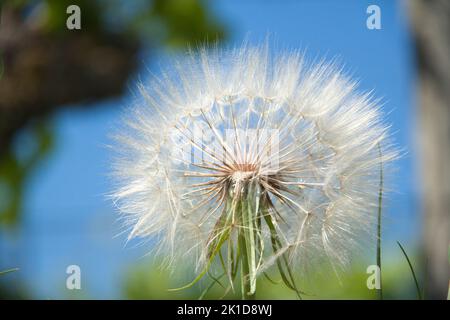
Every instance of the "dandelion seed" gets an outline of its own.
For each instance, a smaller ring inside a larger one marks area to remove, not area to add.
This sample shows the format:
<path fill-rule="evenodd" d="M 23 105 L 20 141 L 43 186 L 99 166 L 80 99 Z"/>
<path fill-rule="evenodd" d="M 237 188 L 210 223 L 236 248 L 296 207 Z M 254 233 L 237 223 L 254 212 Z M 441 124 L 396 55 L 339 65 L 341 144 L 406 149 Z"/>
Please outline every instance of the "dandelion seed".
<path fill-rule="evenodd" d="M 174 72 L 167 72 L 147 86 L 141 85 L 140 90 L 147 103 L 137 106 L 127 122 L 130 131 L 119 133 L 118 144 L 121 154 L 115 165 L 115 174 L 121 183 L 113 195 L 131 230 L 130 237 L 152 237 L 159 240 L 158 248 L 172 262 L 178 258 L 194 262 L 201 278 L 219 255 L 232 286 L 239 263 L 244 296 L 251 297 L 256 292 L 256 277 L 273 264 L 277 264 L 284 282 L 297 291 L 291 271 L 312 262 L 311 257 L 324 257 L 336 268 L 346 264 L 354 246 L 365 233 L 375 233 L 379 162 L 387 163 L 397 156 L 388 141 L 388 128 L 382 122 L 378 103 L 370 95 L 356 92 L 356 84 L 332 64 L 306 64 L 301 54 L 289 52 L 270 55 L 267 47 L 255 48 L 245 46 L 231 51 L 203 50 L 176 63 Z M 382 160 L 379 155 L 378 145 L 383 146 Z"/>

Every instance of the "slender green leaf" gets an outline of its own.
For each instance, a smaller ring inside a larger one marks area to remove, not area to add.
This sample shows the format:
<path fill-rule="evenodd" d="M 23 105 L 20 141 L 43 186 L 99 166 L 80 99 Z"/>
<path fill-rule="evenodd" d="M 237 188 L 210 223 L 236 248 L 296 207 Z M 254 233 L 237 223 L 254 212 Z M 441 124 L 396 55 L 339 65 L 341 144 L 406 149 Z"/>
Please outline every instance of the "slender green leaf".
<path fill-rule="evenodd" d="M 280 258 L 277 258 L 276 263 L 281 276 L 282 280 L 288 288 L 296 292 L 299 299 L 303 299 L 302 298 L 300 293 L 305 294 L 297 289 L 294 278 L 288 264 L 287 258 L 286 258 L 284 253 L 283 253 L 280 261 Z M 276 255 L 281 248 L 281 244 L 270 214 L 268 211 L 264 214 L 264 218 L 268 226 L 271 233 L 271 240 L 274 253 Z M 283 266 L 283 261 L 288 272 L 288 277 L 285 273 Z"/>
<path fill-rule="evenodd" d="M 200 273 L 193 281 L 186 285 L 178 288 L 173 288 L 167 290 L 169 291 L 178 291 L 186 289 L 191 287 L 201 280 L 201 279 L 208 271 L 214 258 L 221 248 L 222 244 L 226 241 L 229 235 L 229 231 L 225 230 L 220 238 L 219 242 L 217 244 L 216 248 L 212 254 L 211 255 L 204 269 Z"/>
<path fill-rule="evenodd" d="M 9 273 L 14 272 L 19 270 L 19 268 L 11 268 L 13 269 L 9 269 L 2 271 L 0 271 L 0 275 L 4 275 Z"/>
<path fill-rule="evenodd" d="M 221 280 L 219 279 L 225 275 L 225 273 L 223 273 L 219 276 L 217 278 L 213 277 L 208 273 L 213 280 L 210 285 L 206 288 L 205 289 L 201 294 L 198 299 L 201 300 L 202 300 L 207 293 L 213 288 L 216 283 L 220 284 L 223 287 L 219 280 Z"/>
<path fill-rule="evenodd" d="M 397 245 L 398 244 L 406 259 L 413 277 L 415 284 L 419 300 L 422 300 L 423 298 L 419 285 L 414 269 L 408 256 L 405 250 L 399 241 L 397 241 Z"/>
<path fill-rule="evenodd" d="M 277 285 L 281 283 L 281 279 L 280 281 L 276 281 L 271 278 L 266 272 L 263 272 L 263 274 L 267 280 L 271 283 L 275 285 Z"/>

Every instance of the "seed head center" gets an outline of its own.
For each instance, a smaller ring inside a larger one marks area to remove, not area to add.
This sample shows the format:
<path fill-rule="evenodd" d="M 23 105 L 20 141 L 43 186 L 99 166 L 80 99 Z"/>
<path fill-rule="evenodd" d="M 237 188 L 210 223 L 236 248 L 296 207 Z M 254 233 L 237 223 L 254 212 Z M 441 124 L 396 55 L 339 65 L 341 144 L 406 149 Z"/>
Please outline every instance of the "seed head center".
<path fill-rule="evenodd" d="M 235 170 L 231 173 L 231 177 L 234 182 L 241 182 L 246 181 L 257 175 L 257 170 L 258 172 L 256 165 L 252 164 L 239 164 L 241 165 L 237 165 Z"/>

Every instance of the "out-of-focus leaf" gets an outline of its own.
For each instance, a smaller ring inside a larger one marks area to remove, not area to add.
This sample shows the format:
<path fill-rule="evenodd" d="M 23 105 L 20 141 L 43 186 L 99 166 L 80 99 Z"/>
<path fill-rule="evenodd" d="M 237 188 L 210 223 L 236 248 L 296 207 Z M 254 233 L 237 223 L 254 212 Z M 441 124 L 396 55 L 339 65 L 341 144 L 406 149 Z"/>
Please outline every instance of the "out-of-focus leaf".
<path fill-rule="evenodd" d="M 157 260 L 150 263 L 144 263 L 134 267 L 129 270 L 125 279 L 123 297 L 129 299 L 198 299 L 204 291 L 203 299 L 220 299 L 223 295 L 223 288 L 214 281 L 203 281 L 195 286 L 184 291 L 172 292 L 166 291 L 176 283 L 183 282 L 187 273 L 185 269 L 175 271 L 161 269 Z M 341 275 L 339 282 L 334 273 L 329 273 L 327 266 L 320 266 L 312 272 L 304 275 L 297 272 L 294 277 L 303 280 L 302 289 L 311 294 L 302 296 L 305 299 L 377 299 L 376 290 L 368 290 L 367 285 L 367 277 L 370 275 L 366 273 L 367 261 L 354 261 L 352 269 Z M 411 299 L 415 297 L 415 291 L 411 283 L 409 274 L 404 272 L 404 262 L 402 258 L 394 261 L 390 260 L 385 263 L 383 268 L 385 280 L 384 299 Z M 257 281 L 257 299 L 298 299 L 295 292 L 284 285 L 280 284 L 277 267 L 275 266 L 267 271 L 276 283 L 272 283 L 260 276 Z M 224 299 L 241 299 L 238 290 L 234 293 L 230 290 Z M 222 274 L 215 274 L 216 279 Z"/>
<path fill-rule="evenodd" d="M 206 41 L 211 42 L 224 39 L 226 33 L 223 25 L 210 12 L 207 7 L 208 2 L 200 0 L 154 0 L 147 10 L 141 12 L 134 20 L 132 26 L 133 30 L 141 34 L 146 38 L 156 39 L 172 47 L 184 47 L 188 44 L 195 46 Z"/>
<path fill-rule="evenodd" d="M 89 0 L 79 0 L 75 1 L 71 0 L 46 0 L 42 2 L 44 7 L 46 18 L 44 25 L 48 31 L 60 33 L 68 32 L 72 32 L 66 28 L 66 22 L 68 15 L 66 11 L 69 6 L 74 4 L 80 7 L 81 13 L 82 28 L 81 31 L 84 31 L 94 33 L 101 31 L 102 26 L 101 19 L 102 15 L 97 1 Z"/>
<path fill-rule="evenodd" d="M 13 268 L 11 269 L 0 271 L 0 276 L 3 275 L 13 272 L 20 270 L 17 268 Z"/>
<path fill-rule="evenodd" d="M 9 225 L 14 225 L 19 221 L 21 209 L 23 191 L 27 176 L 35 167 L 49 152 L 53 143 L 52 133 L 47 123 L 43 121 L 30 126 L 29 133 L 32 137 L 34 141 L 34 148 L 28 147 L 28 156 L 21 160 L 11 147 L 6 154 L 0 155 L 0 201 L 3 201 L 0 205 L 0 224 Z"/>

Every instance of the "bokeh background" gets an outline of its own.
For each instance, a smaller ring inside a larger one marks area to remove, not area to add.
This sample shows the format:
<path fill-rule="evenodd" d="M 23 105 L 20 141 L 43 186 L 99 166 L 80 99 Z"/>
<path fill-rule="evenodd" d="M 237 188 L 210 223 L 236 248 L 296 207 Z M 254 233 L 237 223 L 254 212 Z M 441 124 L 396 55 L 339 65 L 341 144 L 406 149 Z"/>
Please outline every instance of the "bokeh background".
<path fill-rule="evenodd" d="M 303 48 L 307 58 L 336 58 L 346 71 L 359 80 L 361 91 L 373 90 L 383 101 L 386 121 L 392 124 L 393 139 L 405 154 L 396 164 L 396 170 L 386 177 L 390 191 L 384 201 L 383 239 L 383 285 L 385 299 L 416 299 L 415 287 L 408 265 L 397 244 L 399 240 L 408 252 L 427 298 L 446 298 L 448 287 L 449 203 L 450 199 L 449 146 L 449 42 L 445 36 L 448 32 L 450 8 L 447 1 L 408 1 L 218 0 L 212 1 L 190 0 L 95 0 L 77 1 L 55 0 L 3 0 L 0 29 L 0 269 L 20 268 L 0 277 L 0 298 L 67 299 L 77 298 L 108 299 L 197 298 L 206 284 L 182 292 L 170 293 L 167 288 L 181 285 L 190 280 L 189 273 L 179 270 L 171 272 L 158 268 L 158 260 L 151 254 L 152 242 L 127 241 L 114 206 L 106 196 L 113 189 L 109 173 L 112 156 L 110 136 L 129 106 L 136 101 L 136 81 L 143 81 L 169 62 L 172 55 L 182 54 L 187 47 L 217 41 L 220 46 L 236 46 L 247 40 L 250 44 L 259 44 L 269 38 L 274 51 L 284 48 Z M 375 243 L 341 280 L 318 273 L 313 282 L 314 298 L 355 299 L 376 299 L 376 292 L 366 288 L 366 266 L 375 263 Z M 260 280 L 258 298 L 295 298 L 293 294 L 282 286 Z M 66 7 L 76 3 L 81 9 L 82 30 L 69 31 L 66 27 Z M 74 264 L 81 267 L 82 290 L 66 289 L 66 267 Z M 369 30 L 366 25 L 368 5 L 377 4 L 381 10 L 381 30 Z M 218 287 L 206 297 L 219 298 L 222 291 Z"/>

